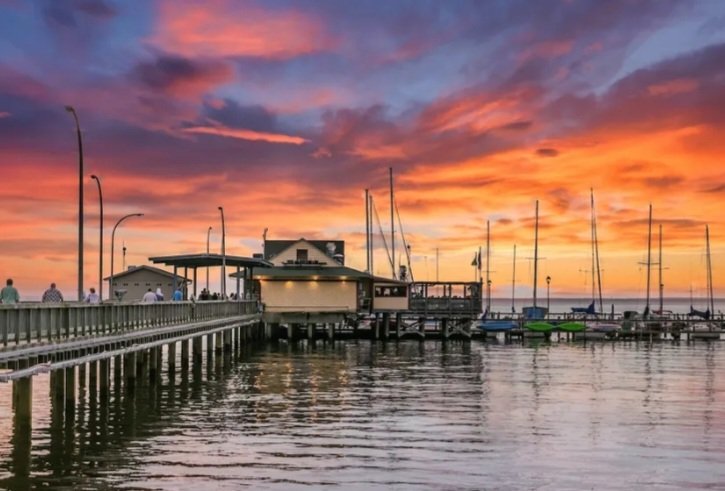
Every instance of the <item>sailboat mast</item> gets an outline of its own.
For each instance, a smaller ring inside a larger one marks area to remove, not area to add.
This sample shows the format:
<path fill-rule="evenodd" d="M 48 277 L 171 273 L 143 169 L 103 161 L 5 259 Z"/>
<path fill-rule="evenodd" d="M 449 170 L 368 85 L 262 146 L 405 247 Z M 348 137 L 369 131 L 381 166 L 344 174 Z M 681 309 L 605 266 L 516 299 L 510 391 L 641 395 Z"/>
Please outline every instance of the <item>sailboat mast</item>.
<path fill-rule="evenodd" d="M 645 311 L 648 315 L 650 308 L 650 294 L 651 272 L 651 247 L 652 225 L 652 206 L 650 203 L 649 208 L 648 231 L 648 240 L 647 263 L 647 272 L 646 295 L 646 304 Z"/>
<path fill-rule="evenodd" d="M 487 233 L 486 248 L 487 252 L 486 257 L 486 271 L 487 305 L 487 309 L 490 313 L 491 301 L 491 292 L 490 269 L 490 221 L 487 220 Z M 480 250 L 479 252 L 479 259 L 480 257 Z"/>
<path fill-rule="evenodd" d="M 592 214 L 593 226 L 594 248 L 595 259 L 598 288 L 598 294 L 599 298 L 600 312 L 603 313 L 602 285 L 601 278 L 601 271 L 599 255 L 597 225 L 595 208 L 594 204 L 594 200 L 593 189 L 591 189 L 591 202 Z"/>
<path fill-rule="evenodd" d="M 394 202 L 393 179 L 393 171 L 392 167 L 389 168 L 390 186 L 390 208 L 391 230 L 391 243 L 392 259 L 393 279 L 397 279 L 397 274 L 395 264 L 395 242 L 394 209 Z"/>
<path fill-rule="evenodd" d="M 366 230 L 366 271 L 371 273 L 370 258 L 370 224 L 369 193 L 369 189 L 365 189 L 365 208 Z"/>
<path fill-rule="evenodd" d="M 437 246 L 436 251 L 436 282 L 440 281 L 439 280 L 439 249 Z"/>
<path fill-rule="evenodd" d="M 512 312 L 515 312 L 515 295 L 516 273 L 516 244 L 514 244 L 513 251 L 513 257 L 512 280 Z"/>
<path fill-rule="evenodd" d="M 706 243 L 707 265 L 707 281 L 709 300 L 709 305 L 711 314 L 714 315 L 715 312 L 714 307 L 714 295 L 713 291 L 712 268 L 710 244 L 709 226 L 706 224 Z"/>
<path fill-rule="evenodd" d="M 596 258 L 595 241 L 596 241 L 595 232 L 594 203 L 593 190 L 590 189 L 591 211 L 590 223 L 591 241 L 591 273 L 592 303 L 594 305 L 596 296 L 595 281 L 596 262 Z"/>
<path fill-rule="evenodd" d="M 536 200 L 535 217 L 535 237 L 534 260 L 534 279 L 533 290 L 533 305 L 535 309 L 537 306 L 537 291 L 538 269 L 538 231 L 539 209 L 539 202 L 540 201 Z"/>
<path fill-rule="evenodd" d="M 658 267 L 659 295 L 659 309 L 660 315 L 663 315 L 663 295 L 664 291 L 663 274 L 662 242 L 663 239 L 662 234 L 662 224 L 659 224 L 659 244 Z"/>
<path fill-rule="evenodd" d="M 370 218 L 369 239 L 369 270 L 371 275 L 374 275 L 374 250 L 373 217 L 373 200 L 372 195 L 367 196 L 368 209 L 368 213 Z"/>

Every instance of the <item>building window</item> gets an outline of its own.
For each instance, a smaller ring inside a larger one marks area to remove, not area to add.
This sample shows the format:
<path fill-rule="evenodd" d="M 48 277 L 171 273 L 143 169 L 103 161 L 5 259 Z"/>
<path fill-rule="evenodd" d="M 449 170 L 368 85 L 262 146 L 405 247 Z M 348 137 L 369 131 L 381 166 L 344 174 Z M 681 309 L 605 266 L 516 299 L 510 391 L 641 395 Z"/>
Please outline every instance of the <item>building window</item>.
<path fill-rule="evenodd" d="M 404 286 L 379 286 L 375 288 L 375 297 L 407 297 L 407 288 Z"/>
<path fill-rule="evenodd" d="M 301 262 L 300 263 L 309 261 L 308 260 L 308 250 L 306 249 L 297 249 L 296 252 L 296 258 L 297 262 Z"/>

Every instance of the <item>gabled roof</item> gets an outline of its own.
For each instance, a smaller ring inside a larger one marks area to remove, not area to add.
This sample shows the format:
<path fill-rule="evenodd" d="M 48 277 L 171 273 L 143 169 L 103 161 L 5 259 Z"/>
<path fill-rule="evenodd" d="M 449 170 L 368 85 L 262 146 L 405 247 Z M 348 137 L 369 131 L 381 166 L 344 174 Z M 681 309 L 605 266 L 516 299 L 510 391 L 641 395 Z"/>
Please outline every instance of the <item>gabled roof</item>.
<path fill-rule="evenodd" d="M 344 246 L 345 242 L 341 240 L 308 240 L 304 238 L 293 240 L 269 240 L 265 241 L 264 257 L 268 260 L 272 259 L 299 242 L 303 241 L 319 250 L 323 254 L 329 257 L 331 262 L 335 260 L 344 264 L 344 257 L 345 253 Z M 333 257 L 328 251 L 328 244 L 334 247 L 334 254 L 339 256 L 341 260 Z"/>
<path fill-rule="evenodd" d="M 191 283 L 190 279 L 186 278 L 182 275 L 178 274 L 175 277 L 174 274 L 162 269 L 151 266 L 144 265 L 134 267 L 122 272 L 113 275 L 114 280 L 145 270 L 165 277 L 171 279 L 176 278 L 179 280 L 186 280 L 187 283 Z M 109 276 L 103 279 L 106 280 L 110 280 L 112 276 Z"/>
<path fill-rule="evenodd" d="M 297 266 L 290 266 L 274 267 L 255 270 L 253 275 L 255 279 L 305 279 L 314 280 L 319 279 L 342 280 L 349 279 L 353 280 L 362 279 L 369 279 L 370 277 L 367 273 L 343 266 L 334 266 L 330 267 L 322 266 Z M 230 276 L 236 276 L 236 272 L 234 274 Z"/>

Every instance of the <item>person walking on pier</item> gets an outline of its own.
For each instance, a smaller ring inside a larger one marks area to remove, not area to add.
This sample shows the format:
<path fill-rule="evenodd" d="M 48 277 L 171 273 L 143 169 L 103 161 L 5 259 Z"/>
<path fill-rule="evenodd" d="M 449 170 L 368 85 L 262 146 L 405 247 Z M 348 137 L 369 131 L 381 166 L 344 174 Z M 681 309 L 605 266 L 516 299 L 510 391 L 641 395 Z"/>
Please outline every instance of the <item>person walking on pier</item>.
<path fill-rule="evenodd" d="M 99 304 L 100 302 L 100 298 L 98 294 L 96 293 L 95 288 L 91 287 L 90 289 L 90 293 L 86 296 L 85 302 L 91 304 Z"/>
<path fill-rule="evenodd" d="M 0 302 L 4 304 L 15 304 L 19 302 L 19 295 L 17 289 L 13 285 L 13 280 L 9 277 L 6 282 L 6 286 L 0 292 Z"/>
<path fill-rule="evenodd" d="M 144 295 L 142 299 L 142 302 L 147 303 L 153 303 L 157 302 L 157 295 L 153 292 L 151 288 L 148 288 L 148 290 Z"/>
<path fill-rule="evenodd" d="M 56 283 L 51 283 L 50 287 L 44 293 L 42 297 L 42 302 L 47 303 L 59 303 L 64 301 L 62 294 L 56 287 Z"/>
<path fill-rule="evenodd" d="M 155 292 L 156 298 L 156 300 L 160 302 L 163 301 L 164 301 L 164 295 L 160 287 L 156 289 L 156 294 Z"/>

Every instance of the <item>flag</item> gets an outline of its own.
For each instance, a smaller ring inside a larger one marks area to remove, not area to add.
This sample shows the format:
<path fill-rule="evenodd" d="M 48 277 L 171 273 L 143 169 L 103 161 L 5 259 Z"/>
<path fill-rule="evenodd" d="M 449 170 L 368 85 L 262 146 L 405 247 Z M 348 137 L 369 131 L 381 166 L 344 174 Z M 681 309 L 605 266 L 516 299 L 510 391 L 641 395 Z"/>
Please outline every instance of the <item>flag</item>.
<path fill-rule="evenodd" d="M 480 271 L 482 268 L 481 252 L 481 248 L 479 248 L 477 255 L 477 262 L 478 270 Z"/>
<path fill-rule="evenodd" d="M 480 260 L 480 256 L 478 253 L 474 252 L 474 257 L 472 263 L 471 261 L 471 266 L 479 266 Z"/>

